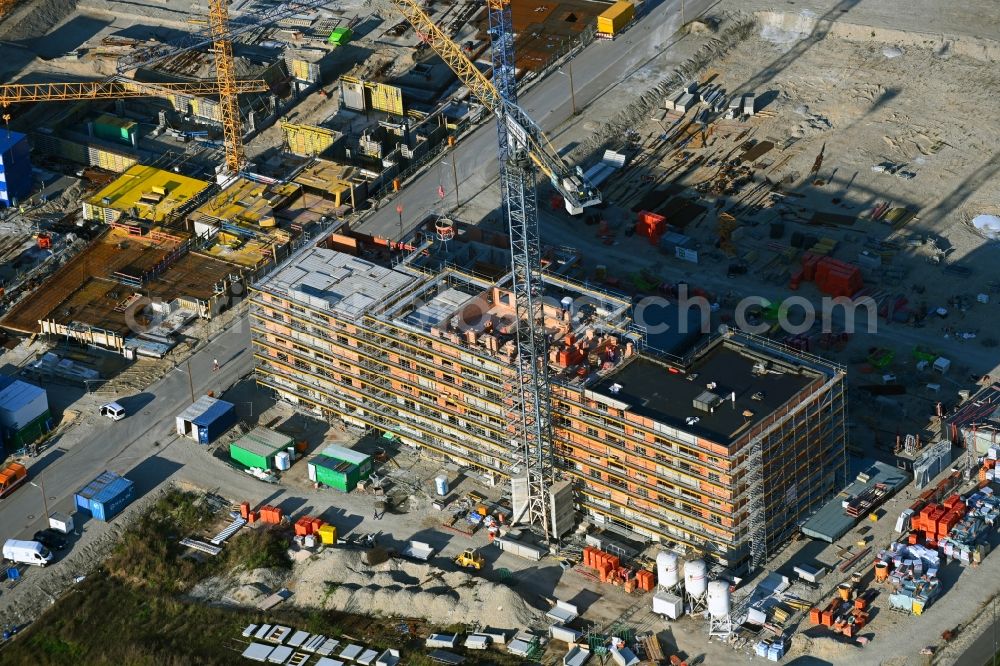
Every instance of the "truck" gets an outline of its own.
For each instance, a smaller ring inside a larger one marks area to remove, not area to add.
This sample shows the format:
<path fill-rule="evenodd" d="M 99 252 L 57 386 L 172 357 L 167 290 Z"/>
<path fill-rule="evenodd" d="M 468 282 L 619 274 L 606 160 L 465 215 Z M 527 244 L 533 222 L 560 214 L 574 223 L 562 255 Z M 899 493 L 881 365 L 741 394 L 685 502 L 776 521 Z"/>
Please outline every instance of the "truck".
<path fill-rule="evenodd" d="M 6 497 L 28 480 L 28 472 L 25 466 L 16 462 L 11 462 L 4 467 L 0 472 L 0 498 Z"/>
<path fill-rule="evenodd" d="M 40 543 L 33 541 L 25 541 L 12 539 L 8 539 L 4 544 L 2 550 L 2 554 L 5 559 L 18 563 L 43 567 L 52 561 L 53 557 L 52 553 Z"/>

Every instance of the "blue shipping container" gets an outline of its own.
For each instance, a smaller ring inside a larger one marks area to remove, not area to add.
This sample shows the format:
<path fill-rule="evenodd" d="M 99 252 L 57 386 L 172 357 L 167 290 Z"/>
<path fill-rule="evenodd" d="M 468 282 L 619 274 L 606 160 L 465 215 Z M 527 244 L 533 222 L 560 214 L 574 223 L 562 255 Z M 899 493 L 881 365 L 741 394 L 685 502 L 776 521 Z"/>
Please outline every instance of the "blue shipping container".
<path fill-rule="evenodd" d="M 134 483 L 126 478 L 120 478 L 112 483 L 91 500 L 91 513 L 95 519 L 106 521 L 110 520 L 123 510 L 134 498 Z"/>
<path fill-rule="evenodd" d="M 134 499 L 134 483 L 130 480 L 123 477 L 113 472 L 106 471 L 100 475 L 93 481 L 75 494 L 75 504 L 78 509 L 87 513 L 97 520 L 108 521 L 118 514 Z"/>
<path fill-rule="evenodd" d="M 198 441 L 202 444 L 207 444 L 216 439 L 236 423 L 237 419 L 236 409 L 234 404 L 219 400 L 204 412 L 190 421 L 198 429 Z"/>

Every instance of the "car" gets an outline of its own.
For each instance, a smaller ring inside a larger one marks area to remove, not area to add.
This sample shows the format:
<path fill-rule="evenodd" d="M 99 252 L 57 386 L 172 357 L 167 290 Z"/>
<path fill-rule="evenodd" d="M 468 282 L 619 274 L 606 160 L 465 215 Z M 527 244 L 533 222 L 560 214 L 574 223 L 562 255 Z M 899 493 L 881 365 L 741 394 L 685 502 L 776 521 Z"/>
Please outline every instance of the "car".
<path fill-rule="evenodd" d="M 112 402 L 104 404 L 100 408 L 100 414 L 114 421 L 119 421 L 125 418 L 126 414 L 125 410 L 121 405 L 116 402 Z"/>
<path fill-rule="evenodd" d="M 65 550 L 68 546 L 68 541 L 65 536 L 52 529 L 45 529 L 39 531 L 34 534 L 33 541 L 40 543 L 51 551 L 60 551 Z"/>

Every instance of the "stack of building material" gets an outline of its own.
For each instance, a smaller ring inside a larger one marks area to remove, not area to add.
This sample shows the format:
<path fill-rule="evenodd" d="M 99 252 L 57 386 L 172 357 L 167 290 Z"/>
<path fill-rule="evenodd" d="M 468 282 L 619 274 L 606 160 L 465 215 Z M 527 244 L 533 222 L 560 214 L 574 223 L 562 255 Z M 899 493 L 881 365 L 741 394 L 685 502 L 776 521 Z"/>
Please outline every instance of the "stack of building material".
<path fill-rule="evenodd" d="M 816 607 L 810 608 L 809 615 L 810 620 L 813 624 L 827 626 L 835 633 L 840 633 L 847 637 L 854 637 L 867 623 L 869 619 L 868 608 L 868 599 L 864 596 L 857 596 L 854 586 L 849 583 L 843 583 L 837 587 L 837 595 L 823 608 Z"/>
<path fill-rule="evenodd" d="M 954 558 L 964 563 L 979 563 L 989 550 L 989 527 L 995 523 L 1000 513 L 1000 501 L 989 492 L 980 491 L 969 497 L 968 502 L 960 504 L 967 511 L 963 518 L 955 524 L 940 544 L 942 551 L 946 557 Z"/>
<path fill-rule="evenodd" d="M 639 590 L 646 591 L 652 591 L 656 584 L 656 577 L 654 573 L 645 569 L 640 569 L 635 573 L 636 586 Z"/>
<path fill-rule="evenodd" d="M 921 539 L 930 546 L 937 544 L 947 537 L 950 532 L 962 519 L 965 514 L 965 505 L 957 495 L 952 495 L 945 500 L 943 504 L 928 503 L 916 514 L 911 517 L 909 540 L 910 545 L 918 543 Z"/>
<path fill-rule="evenodd" d="M 919 615 L 941 594 L 941 587 L 937 575 L 939 563 L 939 555 L 937 551 L 919 546 L 908 546 L 893 542 L 890 551 L 879 553 L 879 560 L 891 564 L 891 572 L 888 579 L 892 591 L 889 599 L 891 608 Z"/>
<path fill-rule="evenodd" d="M 279 508 L 268 505 L 264 505 L 259 510 L 260 522 L 267 524 L 280 524 L 283 519 L 283 511 Z"/>
<path fill-rule="evenodd" d="M 596 570 L 601 582 L 616 582 L 620 568 L 620 558 L 593 547 L 586 547 L 583 553 L 583 563 L 585 567 L 589 567 Z"/>
<path fill-rule="evenodd" d="M 755 644 L 755 655 L 759 656 L 775 662 L 780 661 L 784 656 L 786 648 L 785 641 L 781 638 L 770 640 L 762 640 Z"/>

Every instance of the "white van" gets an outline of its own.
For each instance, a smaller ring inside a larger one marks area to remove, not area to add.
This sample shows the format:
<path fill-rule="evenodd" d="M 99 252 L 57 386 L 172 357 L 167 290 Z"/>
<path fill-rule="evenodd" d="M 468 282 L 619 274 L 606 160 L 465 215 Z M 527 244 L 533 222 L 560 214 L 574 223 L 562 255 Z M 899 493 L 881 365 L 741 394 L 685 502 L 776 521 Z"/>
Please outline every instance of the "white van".
<path fill-rule="evenodd" d="M 105 416 L 114 421 L 119 421 L 125 418 L 126 414 L 124 408 L 116 402 L 111 402 L 105 404 L 100 407 L 100 411 L 101 415 Z"/>
<path fill-rule="evenodd" d="M 44 567 L 53 560 L 53 554 L 40 543 L 33 541 L 25 541 L 9 539 L 4 544 L 2 550 L 3 557 L 16 563 L 20 563 Z"/>

